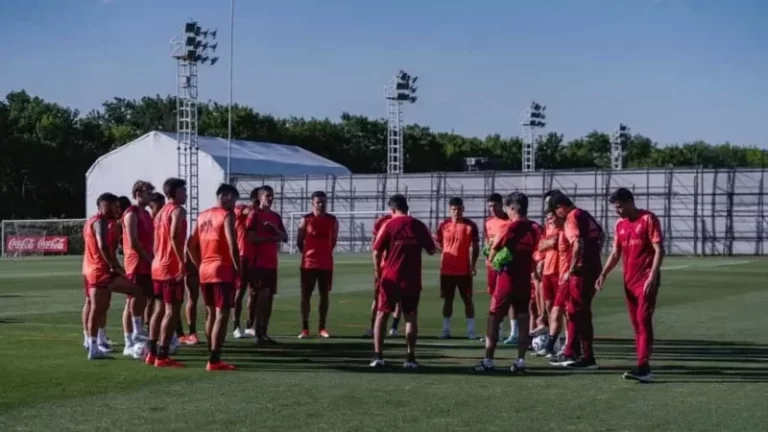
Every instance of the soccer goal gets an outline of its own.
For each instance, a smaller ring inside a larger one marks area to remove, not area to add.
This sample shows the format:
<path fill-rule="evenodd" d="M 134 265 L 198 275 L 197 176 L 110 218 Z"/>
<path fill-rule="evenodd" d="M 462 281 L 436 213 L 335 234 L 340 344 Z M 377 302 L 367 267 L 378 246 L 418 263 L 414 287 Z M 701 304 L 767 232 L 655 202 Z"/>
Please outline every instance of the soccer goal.
<path fill-rule="evenodd" d="M 337 219 L 339 223 L 339 236 L 336 251 L 341 252 L 363 252 L 370 251 L 372 240 L 372 231 L 375 220 L 382 216 L 391 213 L 387 211 L 341 211 L 339 212 L 331 212 Z M 289 238 L 289 242 L 288 251 L 292 254 L 297 253 L 296 242 L 296 238 L 298 233 L 298 229 L 301 219 L 308 212 L 293 212 L 289 214 L 289 223 L 287 227 Z"/>
<path fill-rule="evenodd" d="M 5 220 L 0 222 L 2 235 L 2 257 L 15 257 L 49 255 L 81 254 L 83 250 L 82 230 L 86 219 L 45 219 L 43 220 Z"/>

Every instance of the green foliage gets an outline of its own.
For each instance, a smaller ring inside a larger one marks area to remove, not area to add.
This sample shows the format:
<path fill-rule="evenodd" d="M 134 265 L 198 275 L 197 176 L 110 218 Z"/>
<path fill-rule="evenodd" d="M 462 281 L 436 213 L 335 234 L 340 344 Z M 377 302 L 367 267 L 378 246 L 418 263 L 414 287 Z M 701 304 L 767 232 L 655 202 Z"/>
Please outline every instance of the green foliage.
<path fill-rule="evenodd" d="M 104 102 L 102 109 L 83 115 L 79 112 L 21 92 L 10 92 L 0 104 L 0 218 L 83 217 L 84 174 L 96 158 L 152 130 L 174 131 L 176 127 L 176 101 L 174 97 L 157 95 L 136 100 L 117 98 Z M 232 108 L 234 138 L 297 145 L 346 166 L 355 173 L 380 173 L 385 170 L 386 152 L 386 120 L 343 113 L 338 122 L 327 119 L 279 118 L 259 113 L 249 107 L 235 104 Z M 487 157 L 492 160 L 494 169 L 502 171 L 520 170 L 522 143 L 519 137 L 504 137 L 498 134 L 489 135 L 483 139 L 433 131 L 423 125 L 408 125 L 405 130 L 405 165 L 407 172 L 460 171 L 465 157 Z M 758 148 L 738 147 L 731 144 L 713 145 L 701 141 L 661 147 L 645 136 L 636 135 L 626 144 L 626 167 L 702 166 L 707 167 L 759 167 L 765 164 L 765 152 Z M 610 139 L 607 134 L 596 131 L 566 143 L 562 135 L 552 132 L 540 138 L 536 164 L 539 169 L 606 168 L 610 166 Z M 228 106 L 212 102 L 200 104 L 200 135 L 227 137 Z"/>

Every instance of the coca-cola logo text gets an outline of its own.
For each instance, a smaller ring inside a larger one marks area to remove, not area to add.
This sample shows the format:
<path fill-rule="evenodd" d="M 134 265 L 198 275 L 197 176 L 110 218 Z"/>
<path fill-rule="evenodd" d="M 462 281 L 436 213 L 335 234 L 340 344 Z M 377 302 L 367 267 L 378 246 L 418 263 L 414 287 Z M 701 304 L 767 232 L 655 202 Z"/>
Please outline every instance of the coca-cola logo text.
<path fill-rule="evenodd" d="M 9 236 L 6 240 L 6 252 L 37 253 L 66 253 L 68 250 L 68 238 L 65 236 L 37 236 L 31 235 L 29 236 Z"/>

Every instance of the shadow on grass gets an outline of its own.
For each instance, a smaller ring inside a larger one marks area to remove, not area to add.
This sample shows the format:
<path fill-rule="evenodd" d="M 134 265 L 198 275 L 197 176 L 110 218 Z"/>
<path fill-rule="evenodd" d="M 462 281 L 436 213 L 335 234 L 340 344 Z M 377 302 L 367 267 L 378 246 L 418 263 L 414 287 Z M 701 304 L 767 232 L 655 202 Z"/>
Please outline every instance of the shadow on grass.
<path fill-rule="evenodd" d="M 23 320 L 16 318 L 0 318 L 0 324 L 20 324 L 24 322 Z"/>
<path fill-rule="evenodd" d="M 728 362 L 751 363 L 764 363 L 768 366 L 768 345 L 745 342 L 701 340 L 685 340 L 666 339 L 654 341 L 653 360 L 676 362 Z M 634 339 L 614 339 L 597 339 L 596 350 L 600 358 L 621 359 L 631 360 L 635 358 Z"/>
<path fill-rule="evenodd" d="M 18 294 L 0 294 L 0 299 L 5 298 L 19 298 L 23 297 L 22 295 Z"/>

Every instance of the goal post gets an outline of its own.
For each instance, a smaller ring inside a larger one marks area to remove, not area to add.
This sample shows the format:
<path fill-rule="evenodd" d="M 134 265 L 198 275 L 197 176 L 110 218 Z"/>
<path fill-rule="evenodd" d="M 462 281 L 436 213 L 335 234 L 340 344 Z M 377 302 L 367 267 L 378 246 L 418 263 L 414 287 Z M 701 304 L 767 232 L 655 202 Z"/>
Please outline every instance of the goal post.
<path fill-rule="evenodd" d="M 4 220 L 0 222 L 1 240 L 1 257 L 15 257 L 49 255 L 82 254 L 83 248 L 82 230 L 86 219 L 40 219 L 38 220 Z"/>
<path fill-rule="evenodd" d="M 380 211 L 350 211 L 328 212 L 336 217 L 339 223 L 339 235 L 336 250 L 340 252 L 366 252 L 370 250 L 372 240 L 372 231 L 375 220 L 384 215 L 391 214 L 387 209 Z M 298 228 L 302 217 L 309 212 L 291 212 L 289 215 L 288 233 L 289 239 L 288 251 L 292 254 L 297 253 L 296 242 L 296 238 L 298 234 Z"/>

